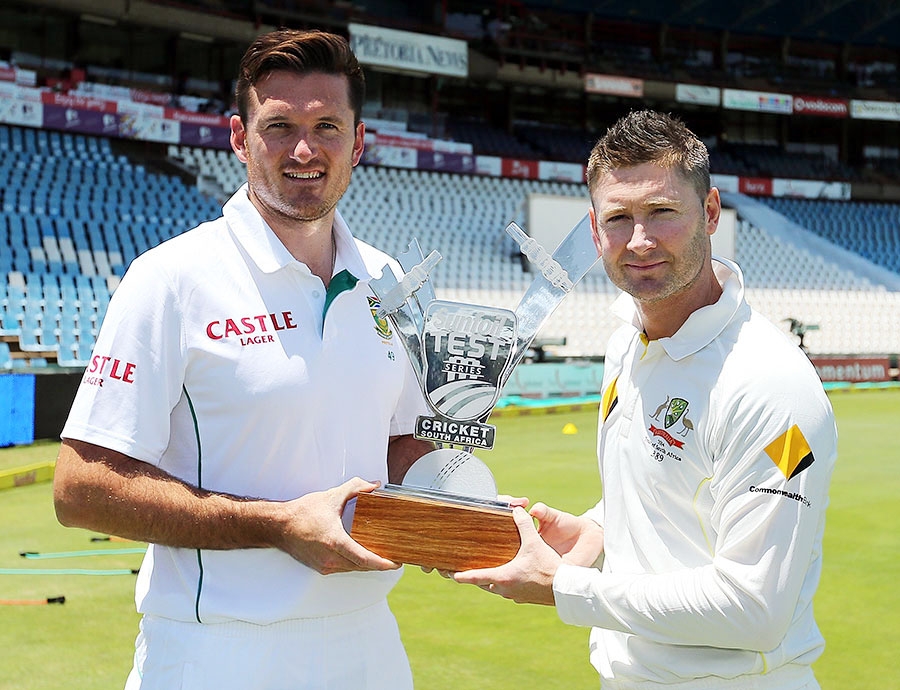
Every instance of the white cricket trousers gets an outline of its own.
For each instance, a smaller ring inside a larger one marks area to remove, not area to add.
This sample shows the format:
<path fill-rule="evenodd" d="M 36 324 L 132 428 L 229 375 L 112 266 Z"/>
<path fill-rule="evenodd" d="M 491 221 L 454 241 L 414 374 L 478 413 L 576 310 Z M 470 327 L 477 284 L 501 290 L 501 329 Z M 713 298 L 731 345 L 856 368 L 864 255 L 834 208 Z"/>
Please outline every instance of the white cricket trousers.
<path fill-rule="evenodd" d="M 292 620 L 266 625 L 232 622 L 210 625 L 178 621 L 147 615 L 141 619 L 133 666 L 124 690 L 413 690 L 411 671 L 395 619 L 386 601 L 361 610 L 338 616 Z"/>

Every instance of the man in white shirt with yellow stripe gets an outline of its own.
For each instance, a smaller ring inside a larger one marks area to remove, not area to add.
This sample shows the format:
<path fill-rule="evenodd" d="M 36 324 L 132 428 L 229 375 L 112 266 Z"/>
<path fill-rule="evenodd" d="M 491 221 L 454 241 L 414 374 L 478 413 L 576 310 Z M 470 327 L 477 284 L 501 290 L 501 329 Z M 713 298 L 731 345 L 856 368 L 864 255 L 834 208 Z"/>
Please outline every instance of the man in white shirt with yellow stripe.
<path fill-rule="evenodd" d="M 810 667 L 825 645 L 813 618 L 812 599 L 820 578 L 825 509 L 838 440 L 832 409 L 811 363 L 794 343 L 746 304 L 741 271 L 733 262 L 712 258 L 710 242 L 722 209 L 718 191 L 710 186 L 708 154 L 702 142 L 676 118 L 650 111 L 634 112 L 616 122 L 592 150 L 588 165 L 592 230 L 608 276 L 623 292 L 613 309 L 626 323 L 611 337 L 606 356 L 597 453 L 603 487 L 603 500 L 581 517 L 536 504 L 529 515 L 519 507 L 514 513 L 524 542 L 517 558 L 502 567 L 455 574 L 457 581 L 475 584 L 517 601 L 554 605 L 564 623 L 591 627 L 590 656 L 605 689 L 674 688 L 805 690 L 819 688 Z"/>

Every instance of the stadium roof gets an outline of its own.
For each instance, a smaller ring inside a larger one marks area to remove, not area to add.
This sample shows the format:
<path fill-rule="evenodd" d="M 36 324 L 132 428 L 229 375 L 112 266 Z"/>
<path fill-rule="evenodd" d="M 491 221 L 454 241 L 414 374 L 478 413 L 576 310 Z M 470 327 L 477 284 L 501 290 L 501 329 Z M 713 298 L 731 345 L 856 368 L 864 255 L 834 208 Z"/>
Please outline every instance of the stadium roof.
<path fill-rule="evenodd" d="M 592 14 L 596 17 L 678 26 L 727 30 L 731 32 L 792 38 L 843 44 L 900 47 L 900 2 L 896 0 L 745 0 L 734 1 L 712 0 L 559 0 L 527 0 L 523 6 Z"/>

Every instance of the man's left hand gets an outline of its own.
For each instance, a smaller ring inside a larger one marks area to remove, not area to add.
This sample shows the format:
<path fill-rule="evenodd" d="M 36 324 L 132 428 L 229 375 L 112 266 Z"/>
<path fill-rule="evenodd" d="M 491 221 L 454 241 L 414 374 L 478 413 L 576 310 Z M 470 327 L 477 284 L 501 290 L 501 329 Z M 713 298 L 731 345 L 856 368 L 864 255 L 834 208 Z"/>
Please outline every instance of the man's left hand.
<path fill-rule="evenodd" d="M 562 560 L 559 554 L 542 540 L 536 529 L 532 518 L 522 507 L 514 507 L 513 516 L 521 538 L 521 547 L 512 561 L 494 568 L 477 569 L 454 573 L 453 578 L 456 582 L 476 585 L 484 589 L 520 603 L 529 603 L 551 605 L 555 603 L 552 588 L 553 578 Z"/>

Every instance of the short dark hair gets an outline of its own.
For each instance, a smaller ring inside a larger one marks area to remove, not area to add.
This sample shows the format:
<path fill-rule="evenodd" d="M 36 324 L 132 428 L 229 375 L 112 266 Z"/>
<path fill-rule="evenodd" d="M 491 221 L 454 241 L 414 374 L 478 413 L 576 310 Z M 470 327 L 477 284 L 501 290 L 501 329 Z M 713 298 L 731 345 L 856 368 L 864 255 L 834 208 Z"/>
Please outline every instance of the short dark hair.
<path fill-rule="evenodd" d="M 259 36 L 248 48 L 241 61 L 235 91 L 236 102 L 241 119 L 246 125 L 248 113 L 248 95 L 251 88 L 273 71 L 287 71 L 300 74 L 317 73 L 344 75 L 348 80 L 348 94 L 350 105 L 354 113 L 354 124 L 359 124 L 365 93 L 365 79 L 363 71 L 345 38 L 336 34 L 315 30 L 306 31 L 287 29 L 281 29 Z"/>
<path fill-rule="evenodd" d="M 590 153 L 587 168 L 587 179 L 589 190 L 593 190 L 599 178 L 615 169 L 637 166 L 646 163 L 656 163 L 667 169 L 676 169 L 695 187 L 701 199 L 705 199 L 710 190 L 709 156 L 705 144 L 675 116 L 650 110 L 632 111 L 614 123 L 597 142 Z"/>

